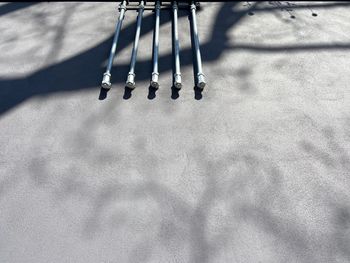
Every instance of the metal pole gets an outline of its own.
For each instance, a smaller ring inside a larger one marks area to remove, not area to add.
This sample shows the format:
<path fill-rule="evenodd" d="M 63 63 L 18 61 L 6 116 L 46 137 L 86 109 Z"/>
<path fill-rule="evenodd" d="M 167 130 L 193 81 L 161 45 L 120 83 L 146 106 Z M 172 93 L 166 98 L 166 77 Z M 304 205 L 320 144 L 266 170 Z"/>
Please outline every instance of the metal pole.
<path fill-rule="evenodd" d="M 196 84 L 198 88 L 202 89 L 206 86 L 205 76 L 202 70 L 202 65 L 200 49 L 200 45 L 198 36 L 198 32 L 196 18 L 196 6 L 194 2 L 195 1 L 192 1 L 191 6 L 192 25 L 192 29 L 194 36 L 195 60 L 196 58 L 197 73 Z"/>
<path fill-rule="evenodd" d="M 138 46 L 139 42 L 141 28 L 143 11 L 144 11 L 144 1 L 140 1 L 138 12 L 137 22 L 137 26 L 136 31 L 135 38 L 133 46 L 132 54 L 130 64 L 130 68 L 127 79 L 126 84 L 126 86 L 132 89 L 136 88 L 135 87 L 135 67 L 137 55 Z"/>
<path fill-rule="evenodd" d="M 159 34 L 160 14 L 160 2 L 158 1 L 156 1 L 155 12 L 155 29 L 154 34 L 153 53 L 153 69 L 151 81 L 150 85 L 153 87 L 157 89 L 159 88 L 158 78 L 159 74 L 158 69 L 158 62 L 159 42 Z"/>
<path fill-rule="evenodd" d="M 178 10 L 177 1 L 173 1 L 173 21 L 174 25 L 173 36 L 174 45 L 175 61 L 175 68 L 174 81 L 174 85 L 177 89 L 181 89 L 182 85 L 181 80 L 180 63 L 180 59 L 179 52 L 180 52 L 178 34 Z"/>
<path fill-rule="evenodd" d="M 114 36 L 109 58 L 107 67 L 105 73 L 103 74 L 103 78 L 101 86 L 105 89 L 110 89 L 111 87 L 111 70 L 116 51 L 119 35 L 124 17 L 126 9 L 126 1 L 122 1 L 121 5 L 120 6 L 120 13 L 117 24 L 116 25 L 115 34 Z"/>

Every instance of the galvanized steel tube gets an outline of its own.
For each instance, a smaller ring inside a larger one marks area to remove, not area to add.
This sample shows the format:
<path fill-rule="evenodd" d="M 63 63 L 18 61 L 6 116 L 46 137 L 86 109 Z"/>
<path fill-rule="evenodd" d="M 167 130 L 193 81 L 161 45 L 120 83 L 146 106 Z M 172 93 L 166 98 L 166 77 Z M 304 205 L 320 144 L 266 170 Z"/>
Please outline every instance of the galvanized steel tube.
<path fill-rule="evenodd" d="M 122 1 L 121 5 L 120 6 L 120 13 L 116 27 L 112 45 L 110 52 L 110 54 L 106 70 L 103 76 L 102 85 L 101 83 L 102 88 L 106 89 L 110 89 L 111 87 L 111 70 L 116 51 L 117 45 L 122 24 L 125 15 L 126 7 L 126 1 Z"/>
<path fill-rule="evenodd" d="M 191 13 L 192 23 L 191 22 L 192 27 L 192 31 L 194 35 L 193 34 L 195 52 L 195 56 L 197 71 L 196 82 L 196 86 L 201 89 L 202 89 L 206 86 L 205 76 L 202 69 L 202 65 L 200 49 L 200 45 L 199 41 L 197 25 L 196 16 L 196 6 L 194 2 L 192 1 L 190 8 L 191 9 Z"/>
<path fill-rule="evenodd" d="M 140 35 L 141 29 L 142 19 L 144 8 L 144 1 L 140 1 L 139 7 L 138 10 L 137 25 L 133 47 L 132 52 L 130 64 L 130 68 L 127 79 L 126 84 L 126 86 L 132 89 L 136 88 L 135 87 L 135 67 L 137 55 L 138 48 Z"/>
<path fill-rule="evenodd" d="M 181 80 L 180 61 L 180 57 L 179 52 L 180 52 L 178 34 L 178 8 L 177 1 L 173 1 L 173 39 L 174 45 L 175 65 L 174 81 L 174 85 L 177 89 L 181 89 L 182 85 Z"/>
<path fill-rule="evenodd" d="M 155 88 L 157 88 L 159 87 L 158 78 L 159 74 L 158 69 L 158 63 L 159 43 L 159 34 L 160 14 L 160 2 L 158 1 L 156 1 L 155 10 L 155 26 L 154 33 L 153 52 L 153 69 L 151 81 L 150 85 Z"/>

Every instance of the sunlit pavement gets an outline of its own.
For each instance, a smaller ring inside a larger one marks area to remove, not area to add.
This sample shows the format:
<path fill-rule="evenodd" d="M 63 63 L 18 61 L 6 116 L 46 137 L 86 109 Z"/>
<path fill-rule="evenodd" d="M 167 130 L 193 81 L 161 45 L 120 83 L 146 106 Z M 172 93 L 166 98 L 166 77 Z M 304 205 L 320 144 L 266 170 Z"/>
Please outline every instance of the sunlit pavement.
<path fill-rule="evenodd" d="M 136 11 L 127 11 L 112 74 L 112 89 L 107 93 L 101 91 L 99 86 L 104 72 L 118 15 L 116 3 L 0 3 L 0 262 L 192 262 L 198 263 L 215 262 L 350 262 L 350 3 L 314 2 L 311 9 L 301 2 L 280 5 L 276 2 L 267 3 L 205 3 L 197 18 L 204 70 L 208 84 L 202 93 L 194 88 L 192 53 L 188 12 L 179 12 L 179 31 L 183 88 L 179 93 L 172 89 L 171 16 L 166 10 L 161 12 L 160 45 L 160 87 L 158 91 L 149 89 L 152 67 L 153 12 L 145 10 L 136 67 L 136 90 L 124 89 L 135 31 Z"/>

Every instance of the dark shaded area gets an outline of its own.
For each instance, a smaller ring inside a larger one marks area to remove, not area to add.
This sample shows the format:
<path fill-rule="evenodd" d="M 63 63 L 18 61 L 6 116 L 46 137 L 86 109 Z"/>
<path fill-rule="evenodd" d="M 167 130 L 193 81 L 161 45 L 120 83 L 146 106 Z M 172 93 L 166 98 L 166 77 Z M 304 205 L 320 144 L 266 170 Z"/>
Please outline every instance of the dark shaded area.
<path fill-rule="evenodd" d="M 110 90 L 107 90 L 102 88 L 100 89 L 99 100 L 103 100 L 107 98 L 108 92 Z"/>
<path fill-rule="evenodd" d="M 5 15 L 9 13 L 11 13 L 19 10 L 24 9 L 37 4 L 41 2 L 12 2 L 0 6 L 0 16 Z"/>
<path fill-rule="evenodd" d="M 179 98 L 179 92 L 181 91 L 174 86 L 172 86 L 171 89 L 171 97 L 174 101 L 175 100 Z"/>
<path fill-rule="evenodd" d="M 126 86 L 124 88 L 124 92 L 123 99 L 127 100 L 131 98 L 132 96 L 132 92 L 134 90 Z"/>
<path fill-rule="evenodd" d="M 196 86 L 194 86 L 194 98 L 197 100 L 201 100 L 203 96 L 202 93 L 204 91 Z"/>
<path fill-rule="evenodd" d="M 148 94 L 147 98 L 151 100 L 154 100 L 152 99 L 156 98 L 156 91 L 159 90 L 151 86 L 149 86 L 148 90 Z"/>

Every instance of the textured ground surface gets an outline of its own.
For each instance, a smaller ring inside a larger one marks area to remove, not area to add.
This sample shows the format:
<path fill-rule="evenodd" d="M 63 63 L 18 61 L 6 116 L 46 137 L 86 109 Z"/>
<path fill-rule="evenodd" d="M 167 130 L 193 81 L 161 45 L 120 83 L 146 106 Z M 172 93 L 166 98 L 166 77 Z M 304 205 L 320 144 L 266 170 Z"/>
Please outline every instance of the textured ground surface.
<path fill-rule="evenodd" d="M 312 11 L 299 3 L 287 10 L 279 7 L 275 2 L 258 4 L 250 3 L 206 3 L 198 18 L 204 65 L 208 86 L 202 94 L 194 91 L 191 43 L 187 12 L 180 12 L 180 29 L 181 61 L 184 86 L 178 94 L 171 90 L 172 70 L 170 13 L 162 12 L 160 59 L 160 88 L 156 93 L 149 89 L 153 18 L 152 13 L 145 11 L 136 74 L 137 88 L 131 93 L 124 89 L 135 28 L 135 12 L 127 12 L 113 72 L 113 87 L 108 94 L 100 93 L 99 85 L 108 55 L 117 15 L 114 3 L 54 3 L 0 4 L 0 262 L 195 262 L 350 262 L 350 5 L 346 3 L 313 3 Z"/>

